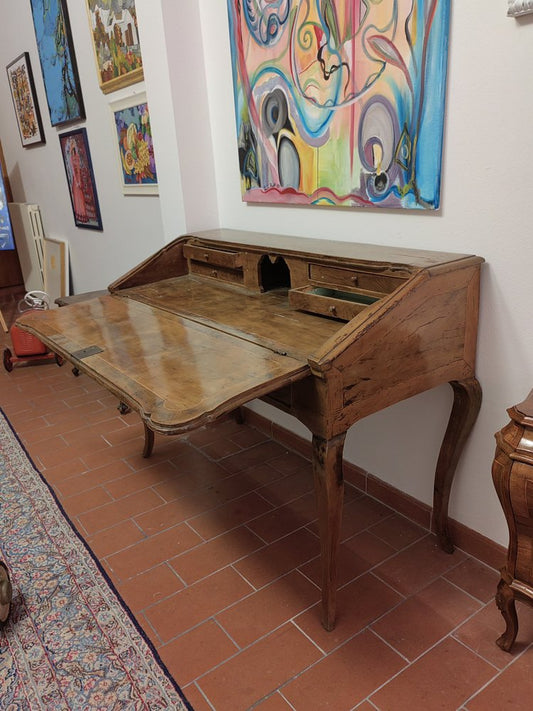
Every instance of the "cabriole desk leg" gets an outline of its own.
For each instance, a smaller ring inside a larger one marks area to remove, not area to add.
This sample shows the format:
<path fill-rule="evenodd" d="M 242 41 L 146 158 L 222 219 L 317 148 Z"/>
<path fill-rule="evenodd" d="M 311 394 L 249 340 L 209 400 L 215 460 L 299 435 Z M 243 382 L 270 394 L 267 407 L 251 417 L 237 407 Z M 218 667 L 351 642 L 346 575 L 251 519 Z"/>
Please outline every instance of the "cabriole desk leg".
<path fill-rule="evenodd" d="M 448 507 L 452 483 L 459 458 L 477 417 L 481 405 L 482 393 L 480 385 L 476 378 L 472 378 L 462 381 L 450 381 L 454 394 L 454 401 L 446 432 L 442 443 L 436 468 L 434 488 L 433 508 L 434 524 L 440 547 L 446 552 L 453 553 L 454 547 L 448 528 Z"/>
<path fill-rule="evenodd" d="M 337 582 L 337 557 L 342 517 L 343 495 L 344 491 L 342 459 L 345 433 L 328 440 L 313 434 L 313 469 L 319 521 L 319 527 L 321 558 L 322 600 L 322 624 L 327 631 L 331 631 L 335 627 Z"/>

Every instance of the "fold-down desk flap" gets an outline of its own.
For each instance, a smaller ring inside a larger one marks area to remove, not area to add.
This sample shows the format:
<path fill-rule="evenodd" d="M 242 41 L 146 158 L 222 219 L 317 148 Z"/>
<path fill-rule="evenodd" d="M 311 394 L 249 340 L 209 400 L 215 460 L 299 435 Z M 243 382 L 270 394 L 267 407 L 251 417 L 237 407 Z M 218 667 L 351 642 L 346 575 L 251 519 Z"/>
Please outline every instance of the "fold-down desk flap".
<path fill-rule="evenodd" d="M 151 429 L 170 434 L 188 430 L 211 420 L 256 397 L 260 397 L 307 375 L 310 370 L 306 362 L 277 352 L 258 343 L 145 304 L 115 296 L 106 296 L 55 310 L 26 313 L 17 324 L 41 339 L 50 349 L 68 359 L 81 371 L 91 376 L 138 412 Z"/>

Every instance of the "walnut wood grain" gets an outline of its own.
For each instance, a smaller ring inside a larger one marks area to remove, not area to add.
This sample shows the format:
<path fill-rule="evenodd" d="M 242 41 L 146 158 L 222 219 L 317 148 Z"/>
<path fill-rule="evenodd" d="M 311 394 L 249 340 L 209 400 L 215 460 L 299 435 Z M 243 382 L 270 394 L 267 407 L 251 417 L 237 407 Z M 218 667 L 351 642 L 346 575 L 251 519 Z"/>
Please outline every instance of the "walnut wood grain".
<path fill-rule="evenodd" d="M 506 623 L 506 629 L 496 641 L 499 646 L 506 651 L 511 651 L 518 632 L 518 621 L 515 602 L 519 600 L 533 606 L 533 390 L 523 402 L 509 409 L 510 422 L 496 434 L 496 449 L 492 467 L 492 477 L 496 491 L 504 512 L 509 531 L 509 540 L 506 563 L 501 572 L 501 577 L 495 597 L 497 605 Z"/>
<path fill-rule="evenodd" d="M 435 476 L 433 502 L 433 517 L 434 525 L 441 548 L 446 551 L 451 553 L 454 549 L 448 526 L 448 506 L 454 475 L 460 456 L 477 418 L 481 406 L 482 394 L 480 385 L 475 377 L 464 381 L 454 381 L 450 383 L 454 393 L 454 400 L 450 417 L 438 458 Z"/>
<path fill-rule="evenodd" d="M 447 506 L 457 461 L 479 409 L 481 391 L 475 377 L 475 362 L 481 257 L 370 245 L 316 240 L 230 230 L 216 230 L 180 237 L 109 286 L 109 294 L 53 311 L 25 315 L 18 323 L 111 391 L 126 405 L 137 411 L 145 424 L 144 456 L 150 456 L 154 443 L 153 433 L 176 434 L 203 425 L 261 396 L 298 418 L 312 432 L 314 480 L 318 506 L 322 573 L 322 622 L 329 631 L 335 625 L 337 553 L 343 501 L 342 450 L 347 430 L 363 417 L 442 383 L 451 383 L 455 394 L 450 422 L 444 438 L 435 477 L 435 524 L 442 547 L 453 550 L 447 527 Z M 370 296 L 376 301 L 359 309 L 348 305 Z M 92 345 L 101 351 L 85 355 Z M 349 306 L 338 308 L 339 297 Z"/>

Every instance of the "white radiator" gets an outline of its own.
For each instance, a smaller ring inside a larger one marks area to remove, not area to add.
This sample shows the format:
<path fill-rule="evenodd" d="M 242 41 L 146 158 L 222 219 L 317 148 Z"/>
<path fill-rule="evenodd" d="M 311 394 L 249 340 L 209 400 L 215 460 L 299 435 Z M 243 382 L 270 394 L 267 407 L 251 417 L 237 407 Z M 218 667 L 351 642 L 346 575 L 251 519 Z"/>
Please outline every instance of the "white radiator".
<path fill-rule="evenodd" d="M 39 206 L 34 204 L 24 203 L 8 203 L 16 246 L 26 291 L 43 290 L 44 286 L 44 248 L 43 243 L 44 233 Z"/>

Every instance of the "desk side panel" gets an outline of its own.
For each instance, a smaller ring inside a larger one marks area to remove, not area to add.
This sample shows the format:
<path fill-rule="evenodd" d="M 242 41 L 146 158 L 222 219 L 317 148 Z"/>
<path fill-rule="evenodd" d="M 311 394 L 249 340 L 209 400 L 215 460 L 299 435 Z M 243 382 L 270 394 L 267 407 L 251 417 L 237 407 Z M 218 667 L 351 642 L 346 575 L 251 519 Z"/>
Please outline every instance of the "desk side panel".
<path fill-rule="evenodd" d="M 446 382 L 474 377 L 479 301 L 479 264 L 432 275 L 425 270 L 364 317 L 351 323 L 325 346 L 318 358 L 309 360 L 315 379 L 313 390 L 305 391 L 295 385 L 297 406 L 301 416 L 311 409 L 319 413 L 312 425 L 328 437 L 344 431 L 358 420 L 402 400 Z"/>
<path fill-rule="evenodd" d="M 188 273 L 188 268 L 187 261 L 183 253 L 184 238 L 178 238 L 145 260 L 140 264 L 112 283 L 108 288 L 111 293 L 124 289 L 156 282 L 162 280 L 183 275 Z"/>

